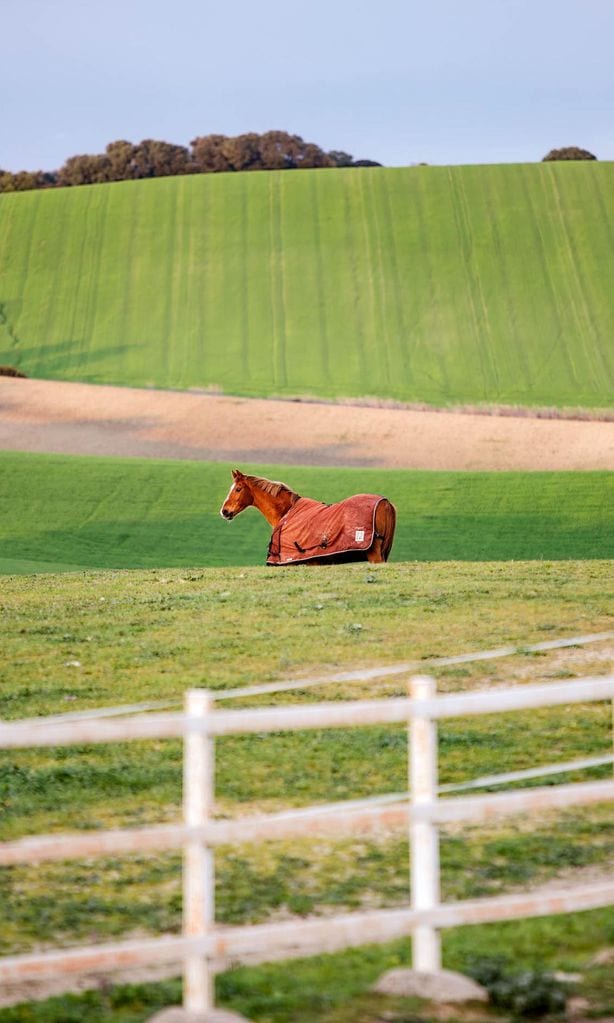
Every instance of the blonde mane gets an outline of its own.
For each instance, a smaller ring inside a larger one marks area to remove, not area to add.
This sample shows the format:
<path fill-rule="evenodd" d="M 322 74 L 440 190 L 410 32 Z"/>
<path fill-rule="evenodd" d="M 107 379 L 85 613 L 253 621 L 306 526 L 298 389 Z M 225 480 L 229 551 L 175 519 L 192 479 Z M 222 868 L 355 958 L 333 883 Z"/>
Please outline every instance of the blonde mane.
<path fill-rule="evenodd" d="M 256 487 L 262 491 L 274 497 L 278 497 L 282 493 L 287 493 L 294 496 L 299 496 L 293 490 L 283 483 L 278 481 L 272 481 L 265 478 L 250 475 L 246 477 L 252 486 Z"/>

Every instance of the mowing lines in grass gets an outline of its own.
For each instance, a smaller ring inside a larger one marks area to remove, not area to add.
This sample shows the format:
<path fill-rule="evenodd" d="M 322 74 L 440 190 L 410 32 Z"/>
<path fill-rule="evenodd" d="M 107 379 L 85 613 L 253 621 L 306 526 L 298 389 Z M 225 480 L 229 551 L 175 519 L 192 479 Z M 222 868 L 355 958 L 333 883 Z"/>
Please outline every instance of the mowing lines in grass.
<path fill-rule="evenodd" d="M 199 175 L 0 196 L 0 264 L 4 267 L 0 299 L 7 319 L 0 334 L 0 361 L 16 363 L 29 375 L 114 383 L 170 387 L 219 386 L 232 393 L 338 396 L 374 395 L 412 401 L 606 407 L 614 390 L 614 366 L 611 353 L 614 318 L 608 271 L 614 251 L 614 163 L 306 170 L 299 175 L 280 173 Z"/>

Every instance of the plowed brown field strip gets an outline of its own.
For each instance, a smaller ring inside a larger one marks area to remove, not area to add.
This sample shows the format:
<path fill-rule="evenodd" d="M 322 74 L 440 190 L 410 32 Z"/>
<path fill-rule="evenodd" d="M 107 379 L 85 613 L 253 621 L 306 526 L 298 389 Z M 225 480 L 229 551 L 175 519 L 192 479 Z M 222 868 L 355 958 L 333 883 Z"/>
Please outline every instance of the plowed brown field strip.
<path fill-rule="evenodd" d="M 476 414 L 253 399 L 60 382 L 0 378 L 0 449 L 59 453 L 192 459 L 303 465 L 458 470 L 565 470 L 614 469 L 614 422 L 529 418 Z"/>

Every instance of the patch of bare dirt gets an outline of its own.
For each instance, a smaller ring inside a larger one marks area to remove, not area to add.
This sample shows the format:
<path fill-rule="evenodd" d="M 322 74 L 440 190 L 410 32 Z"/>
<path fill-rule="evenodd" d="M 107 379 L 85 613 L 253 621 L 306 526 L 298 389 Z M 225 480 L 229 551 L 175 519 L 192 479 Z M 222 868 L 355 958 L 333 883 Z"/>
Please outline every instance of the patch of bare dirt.
<path fill-rule="evenodd" d="M 277 464 L 454 470 L 614 470 L 614 422 L 512 417 L 500 415 L 272 400 L 34 380 L 0 378 L 0 449 L 71 454 L 110 455 Z"/>
<path fill-rule="evenodd" d="M 181 976 L 182 964 L 178 962 L 152 965 L 152 966 L 119 970 L 112 973 L 94 972 L 82 974 L 76 977 L 58 976 L 54 978 L 37 979 L 3 984 L 0 994 L 0 1008 L 16 1005 L 24 1002 L 39 1001 L 65 994 L 78 994 L 88 990 L 104 990 L 116 985 L 128 984 L 153 983 Z"/>

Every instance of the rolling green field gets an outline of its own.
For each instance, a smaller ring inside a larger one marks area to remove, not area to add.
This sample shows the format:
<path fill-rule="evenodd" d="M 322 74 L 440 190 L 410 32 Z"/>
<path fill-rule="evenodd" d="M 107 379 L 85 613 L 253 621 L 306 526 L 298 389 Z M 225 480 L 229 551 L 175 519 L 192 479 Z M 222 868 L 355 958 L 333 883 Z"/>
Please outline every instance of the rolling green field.
<path fill-rule="evenodd" d="M 8 453 L 0 453 L 0 573 L 71 570 L 100 567 L 125 568 L 176 566 L 251 565 L 264 563 L 271 529 L 252 507 L 231 523 L 223 522 L 218 512 L 231 484 L 229 464 Z M 383 493 L 397 506 L 398 521 L 392 561 L 415 561 L 606 558 L 614 557 L 614 474 L 602 472 L 488 473 L 331 469 L 260 466 L 253 471 L 286 482 L 300 493 L 331 503 L 355 492 Z"/>
<path fill-rule="evenodd" d="M 179 699 L 187 686 L 225 687 L 394 661 L 524 643 L 612 628 L 612 574 L 606 561 L 543 563 L 477 563 L 331 567 L 328 571 L 269 572 L 265 568 L 102 572 L 4 579 L 0 597 L 4 653 L 0 663 L 0 716 L 13 719 L 146 699 Z M 1 840 L 42 832 L 162 823 L 179 817 L 181 796 L 181 748 L 175 740 L 0 753 Z M 14 867 L 0 871 L 0 955 L 40 946 L 98 942 L 180 928 L 180 858 L 166 854 Z M 397 904 L 407 899 L 407 843 L 402 830 L 372 836 L 274 842 L 219 850 L 216 856 L 217 919 L 228 924 Z M 216 744 L 217 811 L 226 817 L 396 791 L 406 787 L 406 730 L 386 726 L 220 739 Z M 443 898 L 453 900 L 526 889 L 557 878 L 605 875 L 614 860 L 612 808 L 605 805 L 443 829 L 441 852 Z M 404 1023 L 434 1018 L 418 1001 L 374 998 L 367 988 L 384 969 L 409 962 L 408 940 L 375 948 L 367 946 L 338 955 L 229 971 L 219 978 L 219 1000 L 261 1023 Z M 442 722 L 439 731 L 441 783 L 454 782 L 484 774 L 611 751 L 611 706 L 594 704 Z M 445 931 L 443 960 L 448 968 L 468 970 L 475 956 L 504 955 L 512 969 L 540 965 L 583 973 L 575 991 L 590 1000 L 590 1019 L 612 1016 L 614 996 L 607 966 L 594 963 L 595 954 L 614 942 L 614 912 L 602 911 Z M 1 1023 L 138 1023 L 161 1005 L 180 999 L 179 981 L 132 984 L 0 1010 Z M 436 672 L 440 692 L 606 673 L 602 644 L 589 647 L 442 668 Z M 403 693 L 403 678 L 374 683 L 336 685 L 277 697 L 280 703 Z M 610 766 L 552 779 L 557 782 L 608 776 Z M 471 1020 L 498 1023 L 509 1015 L 485 1010 Z"/>
<path fill-rule="evenodd" d="M 220 388 L 229 393 L 263 395 L 374 396 L 435 404 L 470 403 L 607 407 L 614 393 L 613 318 L 610 269 L 614 253 L 614 163 L 553 163 L 526 165 L 370 169 L 204 175 L 0 195 L 0 362 L 17 366 L 30 376 L 177 388 Z"/>

